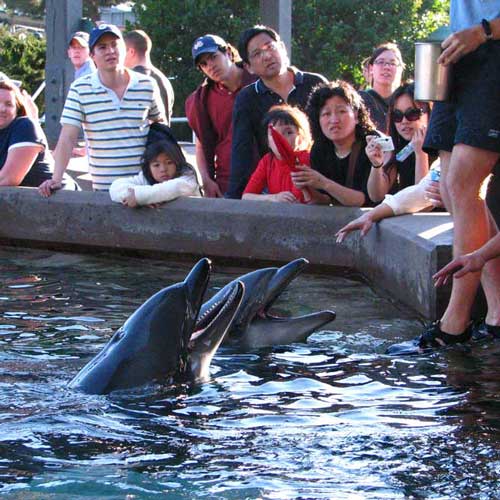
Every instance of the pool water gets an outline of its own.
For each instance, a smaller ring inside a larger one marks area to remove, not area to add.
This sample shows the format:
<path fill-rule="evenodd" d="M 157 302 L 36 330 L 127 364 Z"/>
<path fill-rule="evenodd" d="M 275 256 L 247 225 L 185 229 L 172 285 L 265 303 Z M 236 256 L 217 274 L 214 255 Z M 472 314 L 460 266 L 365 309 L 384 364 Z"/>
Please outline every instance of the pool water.
<path fill-rule="evenodd" d="M 499 343 L 486 343 L 446 350 L 426 356 L 400 358 L 384 356 L 384 349 L 391 343 L 417 336 L 422 325 L 410 312 L 374 292 L 364 283 L 346 276 L 300 275 L 274 306 L 281 314 L 300 314 L 326 308 L 337 310 L 338 319 L 303 343 L 246 353 L 221 348 L 212 362 L 212 381 L 194 388 L 152 386 L 106 396 L 85 395 L 68 389 L 67 384 L 82 366 L 96 354 L 112 334 L 141 303 L 160 288 L 183 279 L 191 265 L 106 255 L 83 255 L 5 248 L 0 250 L 0 494 L 18 499 L 125 499 L 366 499 L 425 498 L 500 499 L 500 459 L 499 448 L 500 410 Z M 244 271 L 224 270 L 215 264 L 211 293 Z"/>

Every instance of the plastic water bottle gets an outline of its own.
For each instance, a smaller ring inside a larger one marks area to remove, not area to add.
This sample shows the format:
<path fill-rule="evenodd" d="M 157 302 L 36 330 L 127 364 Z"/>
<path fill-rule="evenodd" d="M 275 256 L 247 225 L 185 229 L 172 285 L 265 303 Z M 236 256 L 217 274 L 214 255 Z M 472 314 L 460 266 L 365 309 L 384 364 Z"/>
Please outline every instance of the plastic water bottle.
<path fill-rule="evenodd" d="M 414 148 L 412 143 L 410 142 L 401 150 L 396 154 L 396 159 L 398 162 L 402 162 L 408 158 L 414 151 Z"/>
<path fill-rule="evenodd" d="M 440 181 L 440 170 L 436 169 L 432 169 L 430 172 L 430 177 L 431 181 L 438 182 Z"/>

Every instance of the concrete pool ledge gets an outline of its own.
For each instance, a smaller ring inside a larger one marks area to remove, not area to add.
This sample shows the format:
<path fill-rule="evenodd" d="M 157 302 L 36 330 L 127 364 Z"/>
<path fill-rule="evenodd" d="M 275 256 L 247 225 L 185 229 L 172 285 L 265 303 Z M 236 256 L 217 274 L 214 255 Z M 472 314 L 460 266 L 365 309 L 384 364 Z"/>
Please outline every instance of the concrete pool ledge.
<path fill-rule="evenodd" d="M 326 268 L 352 268 L 366 276 L 375 287 L 386 291 L 427 319 L 434 319 L 440 314 L 450 290 L 434 290 L 431 275 L 451 258 L 452 226 L 449 214 L 417 214 L 388 219 L 378 224 L 364 239 L 352 235 L 341 245 L 335 243 L 335 233 L 342 226 L 363 212 L 357 208 L 290 205 L 263 202 L 188 198 L 175 200 L 157 209 L 144 208 L 132 210 L 112 202 L 107 194 L 87 192 L 58 192 L 49 199 L 42 198 L 34 188 L 0 188 L 0 243 L 74 250 L 88 249 L 146 253 L 168 256 L 175 255 L 188 257 L 205 256 L 226 261 L 237 261 L 252 266 L 264 261 L 280 263 L 304 256 L 314 265 Z"/>

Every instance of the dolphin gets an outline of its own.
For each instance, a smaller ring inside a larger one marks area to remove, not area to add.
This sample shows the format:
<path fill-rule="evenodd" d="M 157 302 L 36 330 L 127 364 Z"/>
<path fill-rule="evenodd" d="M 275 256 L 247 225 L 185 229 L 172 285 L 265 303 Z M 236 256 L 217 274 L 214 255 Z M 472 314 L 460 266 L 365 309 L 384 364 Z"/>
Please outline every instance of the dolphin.
<path fill-rule="evenodd" d="M 205 258 L 197 263 L 183 282 L 164 288 L 151 297 L 132 314 L 104 347 L 101 352 L 84 367 L 68 385 L 72 388 L 91 394 L 105 394 L 115 390 L 129 389 L 155 381 L 163 383 L 169 383 L 191 381 L 200 382 L 208 378 L 210 362 L 229 329 L 241 303 L 244 291 L 244 285 L 237 281 L 221 295 L 218 301 L 214 301 L 213 307 L 198 318 L 204 294 L 208 285 L 211 267 L 210 261 Z"/>
<path fill-rule="evenodd" d="M 201 307 L 201 314 L 208 310 L 224 296 L 231 287 L 238 281 L 243 282 L 245 289 L 245 294 L 239 309 L 229 331 L 224 340 L 225 344 L 230 344 L 246 350 L 305 341 L 312 332 L 334 320 L 336 316 L 335 312 L 329 310 L 312 313 L 305 316 L 280 318 L 269 313 L 269 309 L 289 284 L 308 263 L 307 259 L 299 258 L 279 268 L 273 267 L 257 270 L 244 275 L 231 282 L 224 287 Z"/>

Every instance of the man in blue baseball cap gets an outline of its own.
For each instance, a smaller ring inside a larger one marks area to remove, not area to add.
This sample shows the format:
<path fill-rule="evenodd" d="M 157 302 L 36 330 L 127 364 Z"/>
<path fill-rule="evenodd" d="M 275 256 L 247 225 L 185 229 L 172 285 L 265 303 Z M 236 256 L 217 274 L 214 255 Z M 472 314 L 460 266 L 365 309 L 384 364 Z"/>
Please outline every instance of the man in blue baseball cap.
<path fill-rule="evenodd" d="M 195 66 L 201 71 L 205 78 L 201 84 L 187 99 L 185 104 L 186 114 L 188 121 L 196 136 L 196 160 L 202 179 L 205 196 L 212 197 L 222 197 L 228 186 L 231 158 L 232 128 L 232 110 L 236 96 L 243 87 L 253 82 L 256 78 L 243 68 L 242 62 L 236 49 L 219 36 L 211 34 L 207 34 L 196 39 L 193 44 L 191 52 Z"/>
<path fill-rule="evenodd" d="M 89 39 L 89 48 L 92 53 L 94 48 L 97 43 L 104 35 L 109 34 L 113 35 L 116 38 L 123 40 L 123 36 L 120 30 L 116 25 L 110 24 L 101 24 L 94 28 L 91 33 Z"/>
<path fill-rule="evenodd" d="M 69 90 L 61 118 L 62 127 L 55 153 L 54 176 L 40 185 L 39 190 L 43 196 L 50 196 L 54 190 L 60 189 L 62 176 L 67 167 L 73 148 L 77 141 L 79 129 L 83 128 L 88 147 L 89 167 L 94 190 L 108 191 L 110 185 L 115 179 L 137 174 L 140 169 L 150 123 L 156 121 L 165 121 L 165 112 L 157 84 L 151 77 L 128 70 L 124 65 L 126 50 L 121 32 L 115 25 L 102 24 L 92 30 L 89 39 L 89 50 L 98 71 L 74 81 Z"/>

